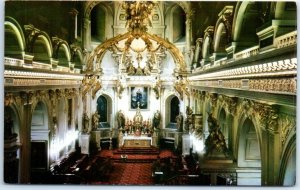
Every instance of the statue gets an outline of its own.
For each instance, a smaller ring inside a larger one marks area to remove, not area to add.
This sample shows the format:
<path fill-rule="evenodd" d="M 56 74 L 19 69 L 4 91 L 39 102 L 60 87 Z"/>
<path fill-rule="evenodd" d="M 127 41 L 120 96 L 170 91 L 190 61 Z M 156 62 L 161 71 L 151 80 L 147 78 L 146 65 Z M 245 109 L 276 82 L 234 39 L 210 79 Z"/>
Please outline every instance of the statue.
<path fill-rule="evenodd" d="M 116 86 L 117 92 L 117 94 L 120 100 L 122 98 L 122 94 L 124 90 L 124 88 L 120 80 L 117 80 Z"/>
<path fill-rule="evenodd" d="M 93 114 L 92 119 L 92 125 L 93 129 L 97 130 L 96 129 L 98 128 L 99 124 L 100 114 L 99 116 L 98 111 L 97 111 Z"/>
<path fill-rule="evenodd" d="M 133 119 L 133 123 L 135 130 L 136 130 L 142 126 L 143 117 L 142 117 L 139 106 L 140 105 L 139 101 L 138 104 L 137 111 Z"/>
<path fill-rule="evenodd" d="M 179 115 L 176 116 L 176 122 L 177 130 L 180 132 L 184 131 L 183 130 L 183 115 L 181 111 L 179 114 Z"/>
<path fill-rule="evenodd" d="M 153 128 L 158 129 L 160 124 L 161 116 L 159 111 L 158 109 L 154 115 L 152 122 L 153 126 L 152 124 Z"/>
<path fill-rule="evenodd" d="M 89 118 L 87 114 L 88 113 L 84 113 L 83 118 L 83 127 L 82 131 L 85 133 L 89 132 L 88 131 L 89 125 Z"/>
<path fill-rule="evenodd" d="M 225 140 L 224 136 L 221 131 L 216 119 L 212 117 L 212 114 L 210 113 L 207 120 L 208 122 L 209 131 L 209 135 L 205 141 L 205 155 L 207 156 L 215 151 L 217 152 L 221 152 L 226 156 L 228 156 L 228 151 Z"/>
<path fill-rule="evenodd" d="M 154 91 L 156 95 L 156 99 L 158 99 L 160 96 L 161 85 L 161 81 L 159 80 L 158 79 L 154 87 L 153 88 Z"/>
<path fill-rule="evenodd" d="M 186 109 L 186 113 L 187 117 L 185 122 L 186 126 L 185 124 L 185 130 L 188 131 L 189 131 L 190 128 L 193 124 L 193 116 L 192 118 L 193 110 L 189 107 L 191 106 L 187 106 Z"/>
<path fill-rule="evenodd" d="M 118 128 L 121 129 L 124 127 L 125 127 L 125 117 L 122 110 L 120 110 L 117 114 L 117 118 Z"/>

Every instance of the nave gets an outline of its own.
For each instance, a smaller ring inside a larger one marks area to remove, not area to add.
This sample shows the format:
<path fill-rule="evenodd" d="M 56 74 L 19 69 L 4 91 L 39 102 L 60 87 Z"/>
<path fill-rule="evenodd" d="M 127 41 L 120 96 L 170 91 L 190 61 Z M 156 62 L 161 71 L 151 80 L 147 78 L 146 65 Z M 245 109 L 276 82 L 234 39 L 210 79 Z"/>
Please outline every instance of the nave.
<path fill-rule="evenodd" d="M 144 172 L 147 176 L 151 175 L 151 183 L 164 184 L 234 185 L 241 186 L 292 186 L 296 185 L 297 77 L 297 7 L 294 1 L 152 1 L 5 1 L 5 38 L 3 63 L 4 67 L 4 162 L 4 180 L 5 184 L 84 184 L 119 183 L 113 175 L 122 175 L 114 172 L 128 168 L 132 164 L 150 164 L 151 172 Z M 175 176 L 169 176 L 167 171 L 161 171 L 158 166 L 174 162 L 181 167 L 175 168 Z M 164 149 L 173 151 L 172 161 L 160 155 Z M 129 148 L 143 152 L 136 156 Z M 111 151 L 109 156 L 103 156 L 105 150 Z M 201 176 L 191 171 L 200 171 Z"/>
<path fill-rule="evenodd" d="M 76 151 L 66 156 L 52 166 L 49 172 L 34 174 L 33 172 L 31 176 L 32 184 L 75 184 L 98 185 L 182 185 L 210 185 L 210 176 L 202 173 L 199 164 L 193 156 L 185 156 L 179 155 L 173 150 L 167 148 L 160 150 L 154 147 L 149 148 L 119 148 L 111 150 L 106 149 L 95 151 L 90 155 L 86 155 Z M 232 181 L 230 182 L 223 177 L 219 176 L 217 185 L 234 185 Z"/>

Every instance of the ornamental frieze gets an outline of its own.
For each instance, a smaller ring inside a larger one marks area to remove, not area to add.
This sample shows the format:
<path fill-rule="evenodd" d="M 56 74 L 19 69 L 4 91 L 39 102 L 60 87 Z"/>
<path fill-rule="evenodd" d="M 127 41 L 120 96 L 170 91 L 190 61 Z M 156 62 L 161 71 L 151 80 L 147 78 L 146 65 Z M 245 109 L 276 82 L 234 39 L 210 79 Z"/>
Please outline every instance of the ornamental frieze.
<path fill-rule="evenodd" d="M 5 86 L 34 86 L 57 85 L 80 85 L 81 83 L 81 81 L 73 80 L 69 80 L 45 79 L 35 79 L 15 78 L 11 78 L 8 80 L 9 79 L 5 79 Z"/>
<path fill-rule="evenodd" d="M 286 78 L 282 79 L 253 79 L 249 80 L 249 90 L 267 91 L 276 92 L 283 92 L 292 93 L 296 94 L 297 89 L 296 86 L 296 78 Z"/>
<path fill-rule="evenodd" d="M 194 86 L 198 86 L 213 87 L 218 88 L 237 89 L 246 89 L 250 91 L 252 90 L 255 91 L 267 92 L 280 93 L 287 93 L 296 94 L 297 90 L 297 81 L 295 77 L 291 77 L 293 78 L 280 78 L 258 79 L 250 79 L 232 80 L 206 81 L 202 81 L 192 82 L 193 87 Z"/>

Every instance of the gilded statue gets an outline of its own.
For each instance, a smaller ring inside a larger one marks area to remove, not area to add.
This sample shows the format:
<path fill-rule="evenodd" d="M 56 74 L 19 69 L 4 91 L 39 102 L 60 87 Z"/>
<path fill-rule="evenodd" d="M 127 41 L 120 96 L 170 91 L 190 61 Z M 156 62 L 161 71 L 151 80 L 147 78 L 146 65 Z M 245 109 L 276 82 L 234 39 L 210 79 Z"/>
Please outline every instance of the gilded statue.
<path fill-rule="evenodd" d="M 186 118 L 187 116 L 185 123 L 185 130 L 188 131 L 189 131 L 189 129 L 193 128 L 193 118 L 192 114 L 193 116 L 193 111 L 190 106 L 186 106 Z"/>
<path fill-rule="evenodd" d="M 212 113 L 210 113 L 207 120 L 208 122 L 209 131 L 209 135 L 205 141 L 205 155 L 207 156 L 213 153 L 213 152 L 217 152 L 222 153 L 226 156 L 228 156 L 228 151 L 225 140 L 224 136 L 221 131 L 216 119 L 212 116 Z"/>
<path fill-rule="evenodd" d="M 138 101 L 138 106 L 137 111 L 133 119 L 134 124 L 135 128 L 138 128 L 142 126 L 143 117 L 142 117 L 139 106 L 140 105 Z"/>

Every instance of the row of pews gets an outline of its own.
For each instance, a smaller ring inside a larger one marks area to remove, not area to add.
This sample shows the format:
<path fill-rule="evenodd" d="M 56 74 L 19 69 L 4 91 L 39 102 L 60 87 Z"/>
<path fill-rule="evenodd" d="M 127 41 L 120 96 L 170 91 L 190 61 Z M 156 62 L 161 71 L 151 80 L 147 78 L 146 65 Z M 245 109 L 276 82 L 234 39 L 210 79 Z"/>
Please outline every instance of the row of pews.
<path fill-rule="evenodd" d="M 31 182 L 34 184 L 38 183 L 43 184 L 86 184 L 91 183 L 95 181 L 107 181 L 110 173 L 113 169 L 113 163 L 110 158 L 106 158 L 95 156 L 90 156 L 76 152 L 72 152 L 54 163 L 50 167 L 49 171 L 47 172 L 36 174 L 31 177 Z"/>

